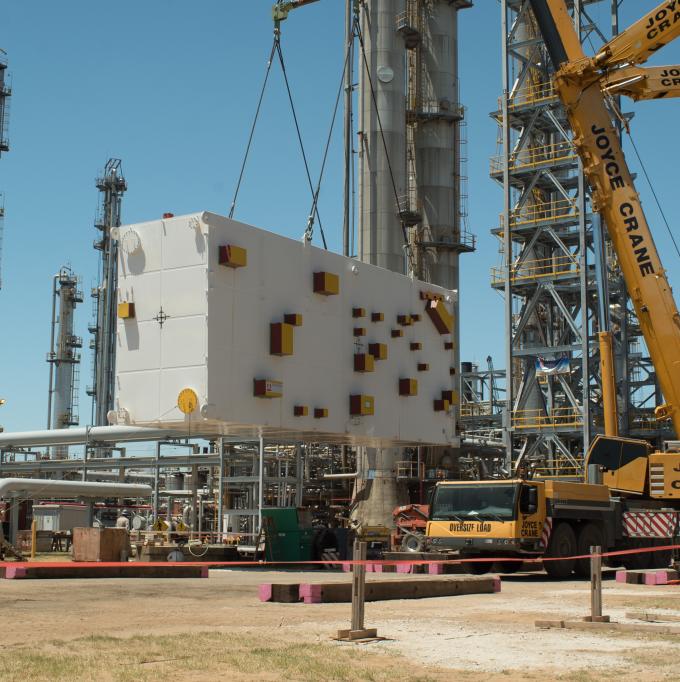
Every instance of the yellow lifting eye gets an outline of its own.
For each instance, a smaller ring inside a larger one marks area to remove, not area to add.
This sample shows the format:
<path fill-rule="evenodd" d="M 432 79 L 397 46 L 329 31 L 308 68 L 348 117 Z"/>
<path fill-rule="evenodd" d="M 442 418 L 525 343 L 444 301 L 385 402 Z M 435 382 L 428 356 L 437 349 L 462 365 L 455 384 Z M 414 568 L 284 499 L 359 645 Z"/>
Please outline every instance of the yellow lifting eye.
<path fill-rule="evenodd" d="M 189 388 L 185 388 L 178 394 L 177 405 L 181 412 L 185 414 L 190 414 L 198 407 L 198 397 L 194 390 Z"/>

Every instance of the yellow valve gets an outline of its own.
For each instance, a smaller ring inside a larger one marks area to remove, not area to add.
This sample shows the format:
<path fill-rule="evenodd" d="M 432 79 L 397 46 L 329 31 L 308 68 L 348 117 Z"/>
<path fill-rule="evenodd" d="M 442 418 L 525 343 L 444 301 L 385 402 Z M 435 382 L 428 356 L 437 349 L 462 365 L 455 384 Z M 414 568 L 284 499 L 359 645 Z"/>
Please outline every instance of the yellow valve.
<path fill-rule="evenodd" d="M 185 414 L 190 414 L 195 411 L 198 405 L 198 397 L 195 391 L 189 388 L 185 388 L 178 394 L 177 405 L 181 412 Z"/>

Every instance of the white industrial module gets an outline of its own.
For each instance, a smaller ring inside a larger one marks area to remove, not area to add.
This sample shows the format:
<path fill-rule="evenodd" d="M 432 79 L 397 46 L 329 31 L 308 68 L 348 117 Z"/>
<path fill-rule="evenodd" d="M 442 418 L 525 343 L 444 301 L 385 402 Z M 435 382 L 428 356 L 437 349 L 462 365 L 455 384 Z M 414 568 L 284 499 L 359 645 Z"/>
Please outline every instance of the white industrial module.
<path fill-rule="evenodd" d="M 193 433 L 341 442 L 378 446 L 417 444 L 457 444 L 454 407 L 458 402 L 456 369 L 453 365 L 453 292 L 207 212 L 120 227 L 119 248 L 116 408 L 110 415 L 110 422 L 166 427 Z"/>

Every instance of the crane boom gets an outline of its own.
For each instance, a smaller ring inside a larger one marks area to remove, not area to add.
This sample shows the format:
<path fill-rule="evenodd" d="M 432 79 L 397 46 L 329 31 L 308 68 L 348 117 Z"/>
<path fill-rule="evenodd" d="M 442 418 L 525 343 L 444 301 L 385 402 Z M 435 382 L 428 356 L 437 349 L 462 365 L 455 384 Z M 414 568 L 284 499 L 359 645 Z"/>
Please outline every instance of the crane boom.
<path fill-rule="evenodd" d="M 280 24 L 280 22 L 286 20 L 290 11 L 319 1 L 320 0 L 280 0 L 272 6 L 272 15 L 277 28 Z"/>
<path fill-rule="evenodd" d="M 680 0 L 666 1 L 609 44 L 595 59 L 588 58 L 583 51 L 564 0 L 529 0 L 556 70 L 555 87 L 566 109 L 574 135 L 573 143 L 583 163 L 584 171 L 592 190 L 593 206 L 604 218 L 664 396 L 666 404 L 657 409 L 657 417 L 672 420 L 676 435 L 680 438 L 680 316 L 628 166 L 602 90 L 604 78 L 603 65 L 628 61 L 638 63 L 680 34 Z M 651 22 L 657 32 L 644 28 Z"/>
<path fill-rule="evenodd" d="M 610 68 L 615 65 L 630 64 L 640 64 L 646 61 L 649 57 L 676 38 L 680 36 L 680 0 L 666 0 L 649 12 L 625 31 L 619 34 L 603 47 L 595 58 L 596 64 Z"/>
<path fill-rule="evenodd" d="M 680 65 L 645 68 L 634 66 L 629 66 L 617 69 L 606 74 L 603 83 L 603 88 L 608 94 L 625 95 L 636 101 L 642 100 L 680 97 Z"/>

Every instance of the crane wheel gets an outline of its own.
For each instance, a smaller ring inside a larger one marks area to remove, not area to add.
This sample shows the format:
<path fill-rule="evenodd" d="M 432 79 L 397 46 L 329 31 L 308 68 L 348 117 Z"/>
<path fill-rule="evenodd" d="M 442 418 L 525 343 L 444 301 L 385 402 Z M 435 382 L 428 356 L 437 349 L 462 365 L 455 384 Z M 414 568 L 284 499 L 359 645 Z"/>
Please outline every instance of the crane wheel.
<path fill-rule="evenodd" d="M 590 554 L 590 546 L 600 546 L 605 552 L 604 541 L 604 534 L 600 526 L 595 523 L 589 522 L 581 526 L 578 533 L 577 542 L 577 555 L 584 555 Z M 577 559 L 575 563 L 575 571 L 576 575 L 586 578 L 590 576 L 590 558 Z"/>
<path fill-rule="evenodd" d="M 571 525 L 565 522 L 559 522 L 553 530 L 545 557 L 553 560 L 544 562 L 544 567 L 548 576 L 558 579 L 564 579 L 569 577 L 574 570 L 576 560 L 567 558 L 575 555 L 577 546 L 576 535 Z"/>

